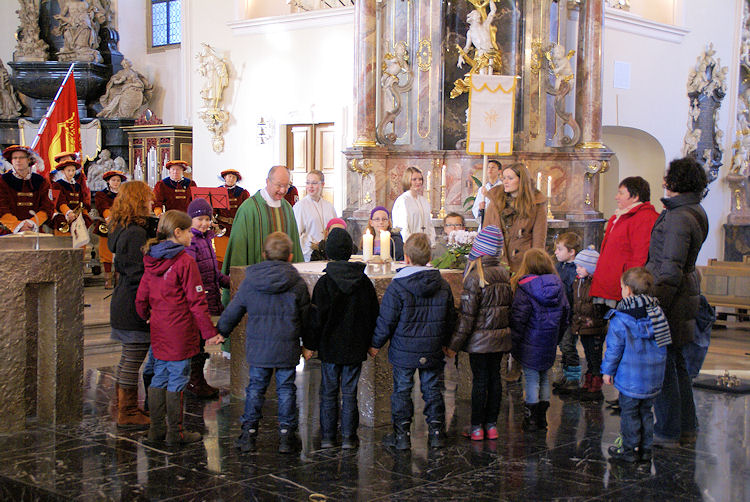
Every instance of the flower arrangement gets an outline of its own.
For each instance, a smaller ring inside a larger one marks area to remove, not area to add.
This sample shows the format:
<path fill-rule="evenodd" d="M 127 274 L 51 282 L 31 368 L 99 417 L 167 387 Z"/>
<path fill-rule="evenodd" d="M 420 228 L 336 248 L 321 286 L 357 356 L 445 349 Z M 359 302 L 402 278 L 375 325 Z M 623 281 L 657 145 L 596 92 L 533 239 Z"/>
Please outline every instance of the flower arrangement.
<path fill-rule="evenodd" d="M 449 233 L 447 245 L 448 250 L 443 256 L 435 258 L 431 263 L 435 268 L 442 269 L 451 269 L 464 268 L 467 256 L 471 250 L 477 232 L 473 231 L 460 230 Z"/>

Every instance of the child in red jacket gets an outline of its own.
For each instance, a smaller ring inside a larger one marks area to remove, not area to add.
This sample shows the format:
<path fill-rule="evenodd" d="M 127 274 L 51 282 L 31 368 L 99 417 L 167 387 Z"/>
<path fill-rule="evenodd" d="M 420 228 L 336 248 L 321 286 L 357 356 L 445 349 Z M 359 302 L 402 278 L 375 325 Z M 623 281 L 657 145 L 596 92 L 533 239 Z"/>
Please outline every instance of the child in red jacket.
<path fill-rule="evenodd" d="M 223 337 L 217 334 L 209 315 L 206 297 L 198 267 L 194 259 L 184 252 L 184 248 L 190 245 L 192 220 L 185 212 L 170 210 L 163 214 L 159 222 L 156 239 L 149 240 L 144 248 L 144 273 L 139 286 L 136 298 L 136 310 L 143 319 L 150 319 L 151 346 L 154 358 L 154 375 L 148 390 L 148 396 L 151 421 L 148 437 L 150 441 L 166 440 L 167 444 L 180 444 L 200 441 L 200 433 L 184 431 L 182 427 L 183 409 L 183 390 L 188 383 L 190 372 L 190 359 L 200 351 L 200 335 L 210 344 L 223 342 Z"/>

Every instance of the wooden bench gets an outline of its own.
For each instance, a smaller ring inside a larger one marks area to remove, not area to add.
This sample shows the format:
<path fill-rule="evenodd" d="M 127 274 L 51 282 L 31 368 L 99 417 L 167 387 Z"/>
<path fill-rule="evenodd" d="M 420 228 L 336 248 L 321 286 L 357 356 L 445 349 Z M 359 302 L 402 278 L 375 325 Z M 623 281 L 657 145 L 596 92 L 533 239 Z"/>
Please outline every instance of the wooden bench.
<path fill-rule="evenodd" d="M 707 299 L 710 305 L 733 310 L 729 315 L 745 316 L 746 312 L 750 307 L 750 256 L 745 256 L 742 262 L 719 261 L 715 259 L 709 260 L 708 265 L 696 267 L 701 275 L 701 292 Z"/>

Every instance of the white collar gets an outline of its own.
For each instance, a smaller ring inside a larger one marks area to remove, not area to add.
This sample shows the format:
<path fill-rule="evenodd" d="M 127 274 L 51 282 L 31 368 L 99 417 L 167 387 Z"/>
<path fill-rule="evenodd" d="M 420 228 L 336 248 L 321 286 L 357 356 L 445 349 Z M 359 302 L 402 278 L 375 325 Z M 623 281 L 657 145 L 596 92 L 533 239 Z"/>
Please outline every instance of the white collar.
<path fill-rule="evenodd" d="M 33 171 L 31 169 L 26 177 L 21 177 L 13 167 L 11 170 L 11 171 L 16 178 L 23 180 L 29 180 Z"/>
<path fill-rule="evenodd" d="M 281 200 L 276 200 L 271 197 L 268 193 L 265 187 L 260 190 L 261 195 L 265 201 L 270 207 L 277 208 L 281 207 Z"/>

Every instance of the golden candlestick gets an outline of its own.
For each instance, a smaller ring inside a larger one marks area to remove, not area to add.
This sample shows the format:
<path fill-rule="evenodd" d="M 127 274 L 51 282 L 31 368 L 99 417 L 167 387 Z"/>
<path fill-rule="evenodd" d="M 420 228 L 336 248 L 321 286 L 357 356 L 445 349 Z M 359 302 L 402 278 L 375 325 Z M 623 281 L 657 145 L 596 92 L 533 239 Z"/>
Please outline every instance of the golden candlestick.
<path fill-rule="evenodd" d="M 446 200 L 446 185 L 444 184 L 442 185 L 441 186 L 441 204 L 440 209 L 438 213 L 438 218 L 443 220 L 446 216 L 445 202 Z"/>
<path fill-rule="evenodd" d="M 551 201 L 552 200 L 548 199 L 547 204 L 547 219 L 549 220 L 553 220 L 555 219 L 552 213 L 551 208 Z"/>

